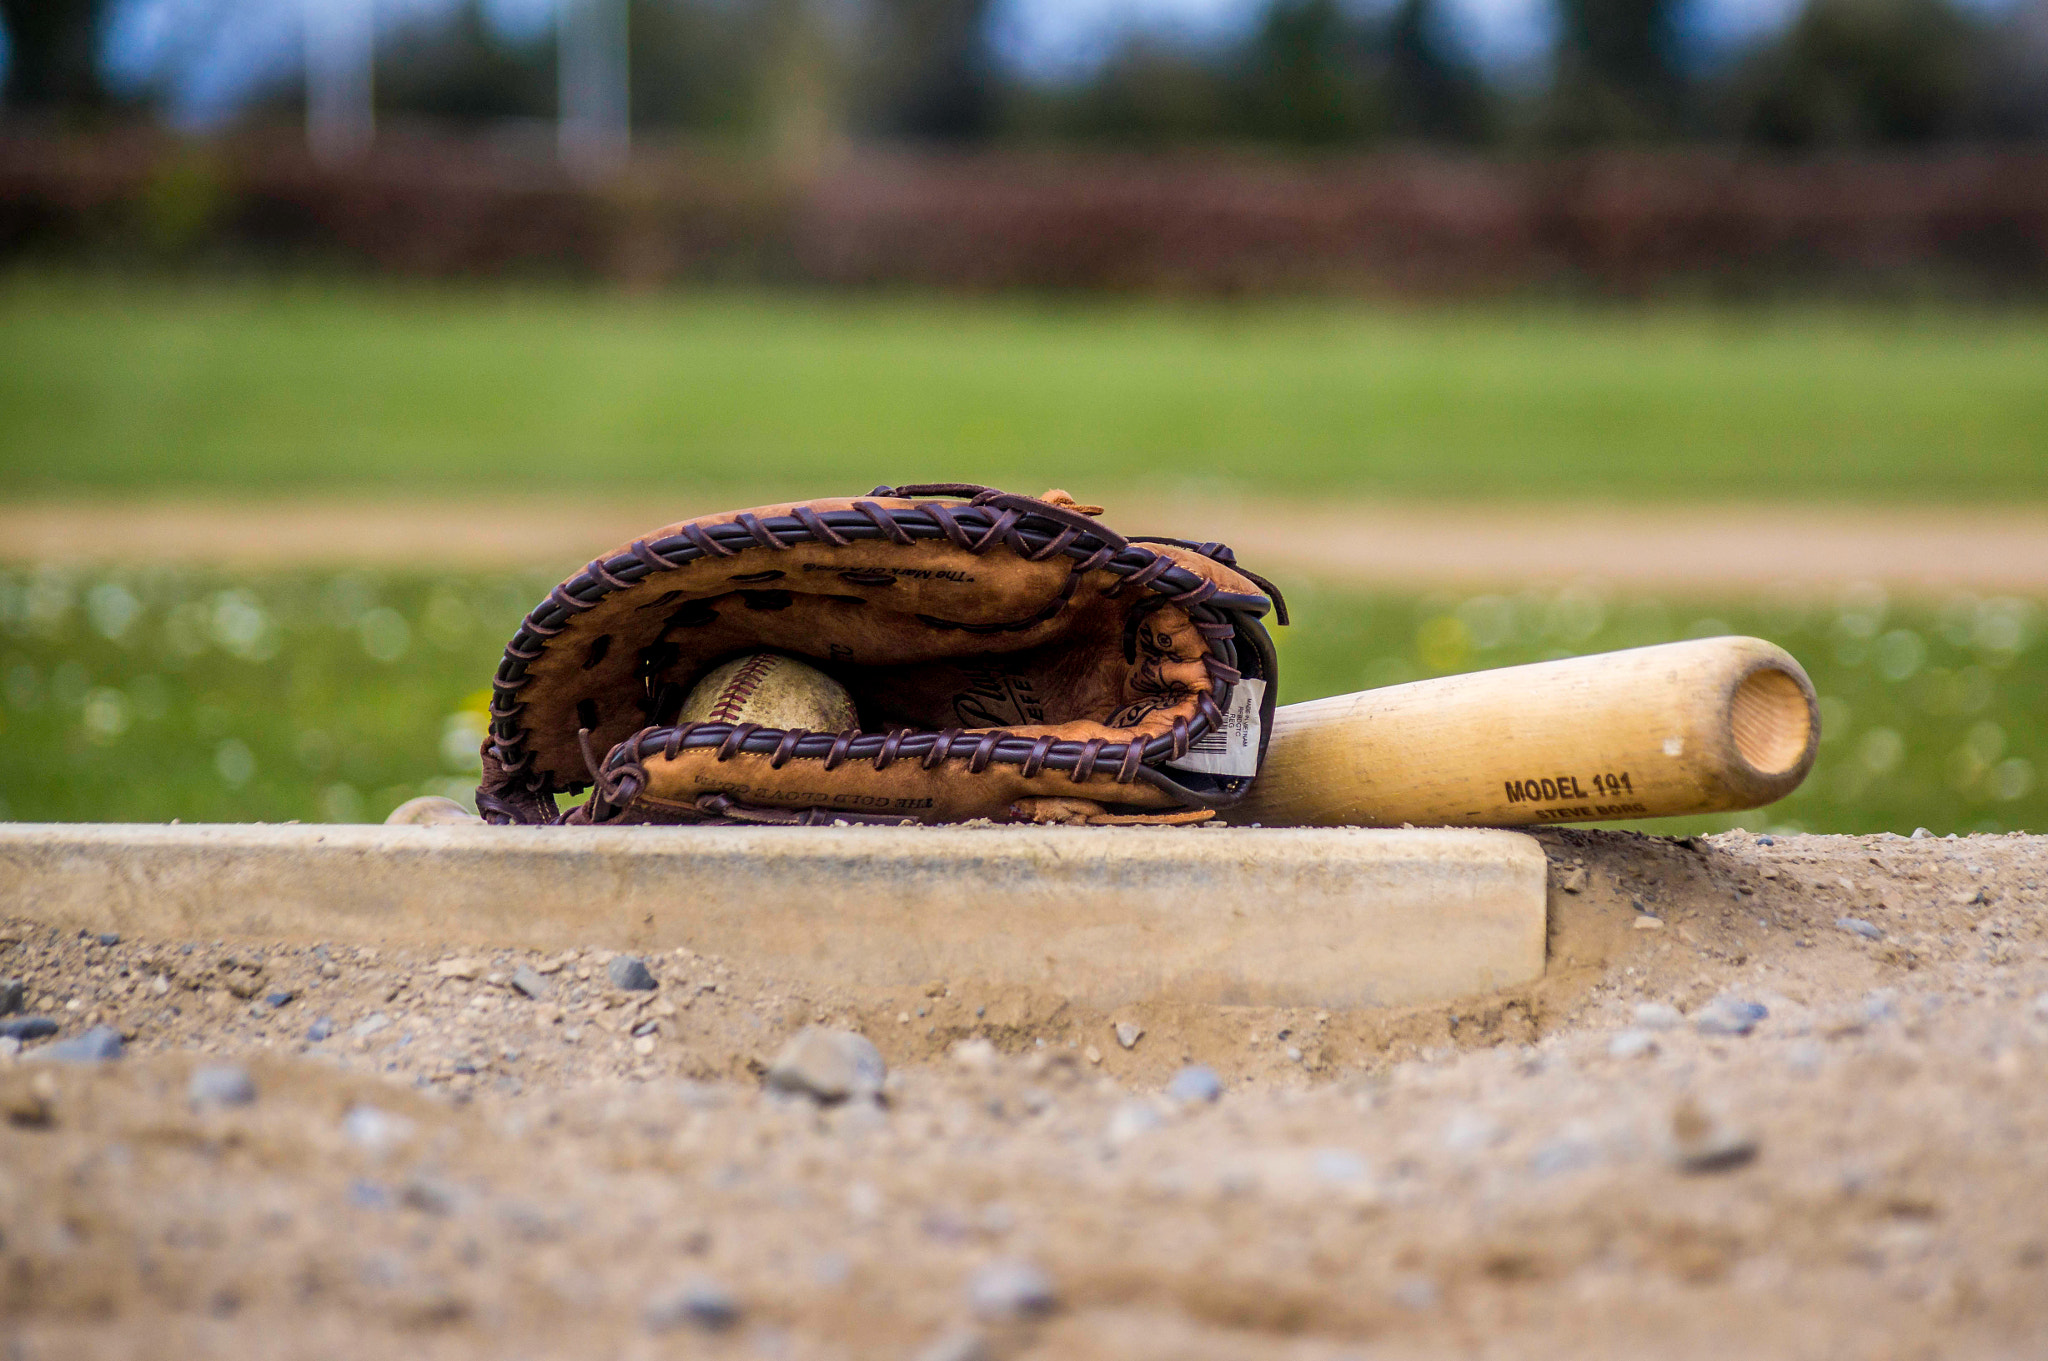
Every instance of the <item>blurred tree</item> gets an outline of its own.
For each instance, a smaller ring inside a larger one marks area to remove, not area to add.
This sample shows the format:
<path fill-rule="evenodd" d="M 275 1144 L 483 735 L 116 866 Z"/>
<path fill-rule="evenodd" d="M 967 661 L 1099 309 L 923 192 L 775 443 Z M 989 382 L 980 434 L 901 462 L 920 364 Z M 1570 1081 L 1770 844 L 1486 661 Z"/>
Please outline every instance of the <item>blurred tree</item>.
<path fill-rule="evenodd" d="M 1389 130 L 1399 135 L 1427 140 L 1471 144 L 1487 139 L 1491 131 L 1490 99 L 1484 79 L 1471 65 L 1443 51 L 1439 0 L 1403 0 L 1392 16 L 1385 35 L 1386 65 L 1385 103 Z"/>
<path fill-rule="evenodd" d="M 887 135 L 926 140 L 959 141 L 985 139 L 995 131 L 1000 104 L 997 74 L 990 59 L 986 38 L 990 0 L 871 0 L 859 85 L 862 92 L 856 116 L 864 128 Z"/>
<path fill-rule="evenodd" d="M 4 27 L 10 52 L 3 95 L 5 108 L 74 116 L 104 108 L 107 98 L 98 63 L 98 41 L 109 0 L 0 0 L 0 27 Z"/>
<path fill-rule="evenodd" d="M 1005 126 L 1018 132 L 1144 146 L 1157 146 L 1222 138 L 1234 128 L 1229 76 L 1216 59 L 1175 46 L 1141 38 L 1125 44 L 1091 81 L 1074 90 L 1052 93 L 1028 90 L 1013 91 L 1005 111 Z"/>
<path fill-rule="evenodd" d="M 1561 29 L 1556 73 L 1542 122 L 1549 139 L 1571 144 L 1656 139 L 1670 135 L 1678 129 L 1686 106 L 1687 80 L 1678 57 L 1675 18 L 1683 0 L 1557 0 Z"/>
<path fill-rule="evenodd" d="M 1980 65 L 1977 33 L 1969 20 L 1945 0 L 1811 0 L 1783 41 L 1759 56 L 1739 82 L 1742 130 L 1750 139 L 1779 146 L 1921 142 L 1962 132 L 1969 120 L 1974 75 Z"/>
<path fill-rule="evenodd" d="M 1348 17 L 1335 0 L 1273 0 L 1245 53 L 1240 81 L 1240 130 L 1258 139 L 1307 145 L 1327 145 L 1359 142 L 1383 129 L 1386 121 L 1381 88 L 1374 69 L 1378 52 L 1372 31 Z"/>
<path fill-rule="evenodd" d="M 489 31 L 476 4 L 464 4 L 444 19 L 409 30 L 401 40 L 379 42 L 374 85 L 379 112 L 419 115 L 456 122 L 479 122 L 510 118 L 553 118 L 556 108 L 554 43 L 550 34 L 516 47 Z"/>
<path fill-rule="evenodd" d="M 768 6 L 708 3 L 704 0 L 633 0 L 631 11 L 631 105 L 635 125 L 722 132 L 750 128 L 757 120 L 764 51 L 768 44 Z"/>

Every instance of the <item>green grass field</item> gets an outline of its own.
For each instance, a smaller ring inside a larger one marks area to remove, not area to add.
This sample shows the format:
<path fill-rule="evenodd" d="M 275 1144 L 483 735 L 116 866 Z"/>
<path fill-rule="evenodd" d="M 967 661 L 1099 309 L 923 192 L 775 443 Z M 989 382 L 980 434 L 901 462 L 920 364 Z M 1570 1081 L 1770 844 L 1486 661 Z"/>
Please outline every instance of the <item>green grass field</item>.
<path fill-rule="evenodd" d="M 49 568 L 0 573 L 0 818 L 31 820 L 374 820 L 420 792 L 468 795 L 489 677 L 518 618 L 553 582 L 534 575 L 438 579 L 367 574 L 235 577 L 177 572 L 94 574 Z M 2048 612 L 2025 600 L 1956 597 L 1937 605 L 1893 603 L 1869 588 L 1830 598 L 1698 601 L 1606 596 L 1575 587 L 1563 591 L 1392 599 L 1326 591 L 1294 591 L 1295 628 L 1280 631 L 1284 701 L 1441 674 L 1733 630 L 1776 638 L 1807 664 L 1823 697 L 1824 743 L 1815 775 L 1790 800 L 1753 814 L 1643 824 L 1667 832 L 1789 826 L 1828 831 L 2048 829 Z"/>
<path fill-rule="evenodd" d="M 136 283 L 89 277 L 18 275 L 0 281 L 0 491 L 9 494 L 204 492 L 585 490 L 611 494 L 679 486 L 742 496 L 863 490 L 877 481 L 968 480 L 1028 489 L 1152 486 L 1211 492 L 1625 499 L 2040 500 L 2048 463 L 2048 315 L 1893 311 L 1408 311 L 1329 305 L 1100 304 L 692 295 L 636 299 L 563 292 L 241 283 Z"/>

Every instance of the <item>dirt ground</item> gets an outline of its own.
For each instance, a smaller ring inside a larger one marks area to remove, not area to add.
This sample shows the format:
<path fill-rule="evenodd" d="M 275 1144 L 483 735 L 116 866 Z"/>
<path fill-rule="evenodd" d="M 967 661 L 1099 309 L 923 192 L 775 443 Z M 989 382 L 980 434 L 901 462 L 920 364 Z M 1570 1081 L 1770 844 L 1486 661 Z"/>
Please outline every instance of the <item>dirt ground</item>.
<path fill-rule="evenodd" d="M 61 1032 L 0 1058 L 0 1354 L 12 1361 L 78 1356 L 1000 1358 L 2014 1357 L 2040 1355 L 2048 1334 L 2048 837 L 1722 836 L 1683 841 L 1552 829 L 1551 966 L 1540 984 L 1447 1008 L 1346 1014 L 1144 1004 L 1108 1015 L 952 979 L 887 994 L 805 991 L 730 959 L 677 951 L 648 959 L 654 991 L 615 989 L 602 951 L 555 955 L 60 936 L 28 920 L 0 925 L 0 976 L 23 978 L 23 1012 L 58 1019 Z M 862 1032 L 888 1059 L 883 1099 L 827 1105 L 766 1089 L 761 1075 L 788 1036 L 809 1023 Z M 100 1024 L 130 1037 L 118 1061 L 50 1063 L 37 1054 Z M 247 1104 L 192 1100 L 195 1071 L 227 1064 L 254 1080 Z M 1214 1070 L 1221 1097 L 1172 1098 L 1164 1090 L 1189 1063 Z"/>
<path fill-rule="evenodd" d="M 1108 504 L 1105 520 L 1119 530 L 1223 541 L 1261 571 L 1397 589 L 1601 580 L 1644 590 L 1742 591 L 1784 585 L 1824 586 L 1869 581 L 1907 592 L 2048 590 L 2048 515 L 2036 507 L 1846 506 L 1743 504 L 1696 506 L 1251 502 L 1233 498 L 1117 496 L 1098 489 L 1074 488 Z M 674 519 L 731 508 L 731 495 L 677 494 L 631 500 L 359 501 L 298 498 L 283 502 L 20 502 L 0 506 L 0 557 L 19 561 L 182 562 L 250 567 L 376 565 L 388 567 L 559 568 Z"/>

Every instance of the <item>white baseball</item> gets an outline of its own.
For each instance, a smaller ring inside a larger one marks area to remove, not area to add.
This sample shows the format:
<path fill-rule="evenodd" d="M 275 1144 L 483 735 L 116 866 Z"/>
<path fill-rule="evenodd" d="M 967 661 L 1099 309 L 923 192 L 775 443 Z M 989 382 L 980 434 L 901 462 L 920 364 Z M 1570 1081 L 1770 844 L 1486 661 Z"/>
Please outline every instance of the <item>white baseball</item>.
<path fill-rule="evenodd" d="M 858 728 L 859 718 L 851 697 L 843 686 L 817 669 L 780 653 L 762 652 L 738 657 L 712 670 L 691 689 L 680 710 L 677 723 L 752 723 L 768 728 L 837 733 Z"/>

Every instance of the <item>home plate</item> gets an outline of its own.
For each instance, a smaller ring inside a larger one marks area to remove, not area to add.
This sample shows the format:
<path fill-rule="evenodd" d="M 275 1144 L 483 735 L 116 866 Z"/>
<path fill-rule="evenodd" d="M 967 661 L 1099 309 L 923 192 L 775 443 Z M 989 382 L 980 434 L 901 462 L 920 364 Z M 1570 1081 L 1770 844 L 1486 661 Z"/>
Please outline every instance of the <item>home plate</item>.
<path fill-rule="evenodd" d="M 1492 829 L 1413 829 L 911 827 L 546 829 L 436 826 L 0 824 L 0 911 L 62 928 L 165 937 L 256 938 L 291 942 L 469 944 L 546 949 L 573 946 L 645 951 L 688 946 L 811 983 L 885 987 L 936 981 L 1033 985 L 1099 1008 L 1156 998 L 1218 1004 L 1347 1008 L 1430 1004 L 1525 983 L 1543 974 L 1546 937 L 1546 857 L 1531 837 Z"/>

